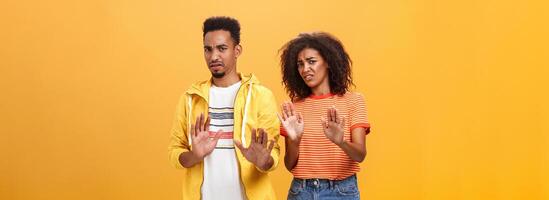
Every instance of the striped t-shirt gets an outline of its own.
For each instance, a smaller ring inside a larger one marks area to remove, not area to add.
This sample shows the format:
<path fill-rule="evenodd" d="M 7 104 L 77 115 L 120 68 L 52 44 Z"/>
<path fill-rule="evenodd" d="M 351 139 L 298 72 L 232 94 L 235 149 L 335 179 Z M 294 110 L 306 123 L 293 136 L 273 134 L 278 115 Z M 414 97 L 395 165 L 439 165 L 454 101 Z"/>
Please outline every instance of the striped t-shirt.
<path fill-rule="evenodd" d="M 339 147 L 328 139 L 323 132 L 321 119 L 327 117 L 327 110 L 333 106 L 337 109 L 339 117 L 345 117 L 344 132 L 344 139 L 351 142 L 351 130 L 358 127 L 362 127 L 366 129 L 366 134 L 369 133 L 369 129 L 370 125 L 367 118 L 366 109 L 364 98 L 360 93 L 352 92 L 348 92 L 342 96 L 330 94 L 319 96 L 312 96 L 293 103 L 296 111 L 302 113 L 304 124 L 304 132 L 300 141 L 298 162 L 292 171 L 294 177 L 303 179 L 316 178 L 335 180 L 342 180 L 354 174 L 360 170 L 358 162 L 354 161 Z M 286 135 L 282 128 L 281 134 Z"/>
<path fill-rule="evenodd" d="M 237 92 L 241 85 L 241 81 L 228 87 L 217 87 L 212 85 L 209 94 L 209 109 L 210 124 L 209 129 L 211 138 L 219 131 L 221 131 L 221 136 L 213 152 L 204 158 L 204 178 L 201 190 L 202 194 L 202 200 L 214 200 L 218 199 L 237 200 L 242 200 L 246 199 L 244 192 L 243 186 L 240 180 L 239 166 L 236 155 L 233 139 L 234 115 L 234 102 Z"/>

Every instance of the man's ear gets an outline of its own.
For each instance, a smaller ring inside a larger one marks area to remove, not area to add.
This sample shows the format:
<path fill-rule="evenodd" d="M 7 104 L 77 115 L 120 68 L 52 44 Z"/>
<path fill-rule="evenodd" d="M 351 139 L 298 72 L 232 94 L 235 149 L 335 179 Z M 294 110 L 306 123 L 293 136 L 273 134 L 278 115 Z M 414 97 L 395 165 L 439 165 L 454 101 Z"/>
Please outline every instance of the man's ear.
<path fill-rule="evenodd" d="M 235 57 L 238 58 L 242 52 L 242 50 L 243 50 L 241 45 L 239 44 L 235 46 Z"/>

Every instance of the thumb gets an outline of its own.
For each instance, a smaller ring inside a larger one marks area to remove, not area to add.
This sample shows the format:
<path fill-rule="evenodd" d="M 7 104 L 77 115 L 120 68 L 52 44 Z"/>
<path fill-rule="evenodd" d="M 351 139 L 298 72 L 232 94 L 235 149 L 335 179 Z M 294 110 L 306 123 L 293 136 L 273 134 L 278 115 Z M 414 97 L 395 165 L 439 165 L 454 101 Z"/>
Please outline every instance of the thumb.
<path fill-rule="evenodd" d="M 220 130 L 218 130 L 214 136 L 215 139 L 219 139 L 222 135 L 223 131 L 221 128 Z"/>
<path fill-rule="evenodd" d="M 236 145 L 239 150 L 240 148 L 240 151 L 244 151 L 245 149 L 240 141 L 236 140 L 233 140 L 233 141 L 235 145 L 235 147 Z"/>
<path fill-rule="evenodd" d="M 269 145 L 267 151 L 268 152 L 270 153 L 272 150 L 274 146 L 275 142 L 275 140 L 270 140 Z"/>
<path fill-rule="evenodd" d="M 327 127 L 327 122 L 325 117 L 321 117 L 321 121 L 323 129 L 326 129 Z"/>
<path fill-rule="evenodd" d="M 223 130 L 222 132 L 222 130 L 218 130 L 214 136 L 211 141 L 215 143 L 216 145 L 217 143 L 217 142 L 220 138 L 222 135 Z"/>

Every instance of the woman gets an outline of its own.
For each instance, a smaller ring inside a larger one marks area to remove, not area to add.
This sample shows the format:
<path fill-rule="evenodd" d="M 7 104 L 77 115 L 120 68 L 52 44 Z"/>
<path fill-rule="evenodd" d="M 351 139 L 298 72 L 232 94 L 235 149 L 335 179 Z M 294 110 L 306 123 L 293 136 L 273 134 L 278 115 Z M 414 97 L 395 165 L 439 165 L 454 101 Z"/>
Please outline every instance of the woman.
<path fill-rule="evenodd" d="M 367 120 L 364 98 L 361 94 L 349 91 L 349 87 L 353 84 L 351 76 L 351 60 L 340 41 L 329 34 L 321 32 L 301 34 L 282 47 L 281 62 L 283 83 L 291 101 L 282 104 L 282 113 L 279 117 L 282 123 L 282 134 L 285 138 L 286 151 L 285 158 L 285 166 L 294 176 L 287 199 L 360 199 L 356 178 L 356 174 L 359 170 L 359 163 L 363 161 L 366 155 L 365 137 L 369 132 L 370 125 Z"/>

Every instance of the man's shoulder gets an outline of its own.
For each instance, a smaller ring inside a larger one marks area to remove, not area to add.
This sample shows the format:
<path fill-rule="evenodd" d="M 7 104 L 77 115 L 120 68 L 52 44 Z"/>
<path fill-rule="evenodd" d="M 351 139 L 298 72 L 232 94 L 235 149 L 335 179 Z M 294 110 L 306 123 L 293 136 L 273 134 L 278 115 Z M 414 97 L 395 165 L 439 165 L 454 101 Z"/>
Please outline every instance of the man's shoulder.
<path fill-rule="evenodd" d="M 267 87 L 264 85 L 260 83 L 256 83 L 252 86 L 255 91 L 255 94 L 259 96 L 262 96 L 269 97 L 274 95 L 272 91 Z"/>
<path fill-rule="evenodd" d="M 190 88 L 195 87 L 199 87 L 207 85 L 210 81 L 210 79 L 205 79 L 207 80 L 203 80 L 197 81 L 195 82 L 190 85 Z"/>
<path fill-rule="evenodd" d="M 261 90 L 271 92 L 271 90 L 266 86 L 261 83 L 254 83 L 253 86 L 256 87 L 257 90 Z"/>
<path fill-rule="evenodd" d="M 204 90 L 205 87 L 207 87 L 210 80 L 200 80 L 202 81 L 197 81 L 188 86 L 185 91 L 184 94 L 190 94 L 198 92 L 196 91 L 200 91 Z"/>

